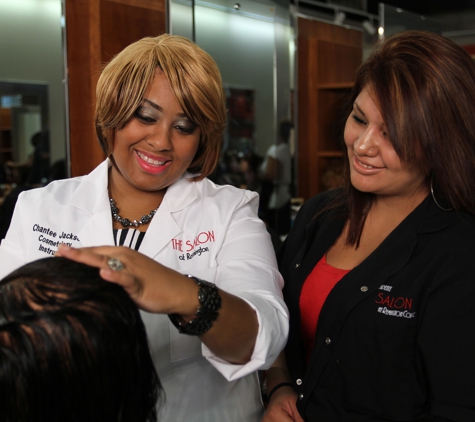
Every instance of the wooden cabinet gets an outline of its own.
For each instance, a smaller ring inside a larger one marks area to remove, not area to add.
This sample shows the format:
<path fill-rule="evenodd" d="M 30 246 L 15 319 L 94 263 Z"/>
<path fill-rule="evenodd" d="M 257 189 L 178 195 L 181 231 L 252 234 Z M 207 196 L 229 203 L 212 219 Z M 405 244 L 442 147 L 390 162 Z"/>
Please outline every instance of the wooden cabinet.
<path fill-rule="evenodd" d="M 11 110 L 8 108 L 0 108 L 0 163 L 4 163 L 7 161 L 12 160 L 13 149 L 12 148 L 12 139 L 11 132 L 12 128 L 11 123 Z"/>
<path fill-rule="evenodd" d="M 347 116 L 342 113 L 353 83 L 356 70 L 362 62 L 363 46 L 363 35 L 360 31 L 305 18 L 298 18 L 297 56 L 298 60 L 298 176 L 299 196 L 306 200 L 318 193 L 335 186 L 338 181 L 342 166 L 342 148 L 344 124 Z"/>

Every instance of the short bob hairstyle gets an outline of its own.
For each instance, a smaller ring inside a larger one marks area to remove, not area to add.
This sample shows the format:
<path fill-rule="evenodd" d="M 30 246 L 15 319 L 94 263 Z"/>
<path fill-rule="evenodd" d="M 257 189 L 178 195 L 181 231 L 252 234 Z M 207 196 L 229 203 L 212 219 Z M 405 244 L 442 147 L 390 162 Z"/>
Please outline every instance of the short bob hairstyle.
<path fill-rule="evenodd" d="M 122 287 L 102 280 L 97 269 L 62 258 L 49 257 L 25 265 L 0 281 L 0 422 L 64 422 L 103 422 L 156 421 L 156 406 L 161 390 L 160 384 L 150 354 L 144 325 L 137 307 Z"/>
<path fill-rule="evenodd" d="M 475 172 L 475 64 L 466 51 L 450 40 L 434 33 L 422 31 L 405 31 L 389 37 L 376 46 L 370 56 L 358 69 L 346 116 L 348 116 L 355 100 L 363 88 L 367 87 L 379 109 L 386 125 L 389 139 L 402 162 L 413 168 L 418 168 L 427 174 L 427 186 L 432 185 L 436 194 L 445 199 L 448 208 L 475 213 L 475 184 L 473 179 Z M 348 243 L 357 246 L 366 215 L 370 207 L 374 195 L 357 191 L 350 183 L 348 158 L 346 161 L 346 198 L 349 202 L 350 229 Z"/>
<path fill-rule="evenodd" d="M 124 128 L 142 103 L 145 93 L 155 74 L 157 66 L 163 71 L 178 102 L 189 119 L 201 128 L 200 146 L 188 170 L 195 175 L 192 180 L 200 180 L 213 172 L 219 159 L 223 133 L 226 123 L 226 114 L 225 95 L 219 70 L 211 56 L 187 38 L 164 34 L 157 37 L 146 37 L 128 46 L 112 59 L 105 67 L 99 79 L 96 92 L 97 98 L 95 117 L 96 132 L 101 146 L 107 156 L 111 156 L 116 131 Z"/>

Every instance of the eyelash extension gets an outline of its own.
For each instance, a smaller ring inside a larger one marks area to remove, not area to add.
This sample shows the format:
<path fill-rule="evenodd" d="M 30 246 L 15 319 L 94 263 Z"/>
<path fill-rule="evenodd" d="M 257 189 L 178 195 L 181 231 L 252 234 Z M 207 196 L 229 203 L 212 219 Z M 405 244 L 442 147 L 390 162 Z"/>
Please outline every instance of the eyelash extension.
<path fill-rule="evenodd" d="M 134 113 L 134 117 L 140 121 L 146 124 L 149 124 L 154 123 L 157 121 L 155 118 L 143 115 L 140 112 L 141 108 L 139 107 Z M 188 127 L 180 125 L 175 125 L 174 128 L 185 134 L 191 134 L 195 131 L 196 127 L 196 124 L 192 127 Z"/>
<path fill-rule="evenodd" d="M 189 128 L 181 126 L 176 126 L 176 128 L 180 131 L 184 133 L 189 134 L 193 133 L 195 129 L 195 127 Z"/>
<path fill-rule="evenodd" d="M 366 123 L 365 121 L 354 114 L 352 114 L 352 118 L 358 123 L 360 124 L 364 124 Z"/>
<path fill-rule="evenodd" d="M 135 110 L 134 117 L 135 117 L 141 121 L 148 123 L 156 122 L 155 121 L 155 119 L 143 115 L 137 110 L 136 112 Z"/>

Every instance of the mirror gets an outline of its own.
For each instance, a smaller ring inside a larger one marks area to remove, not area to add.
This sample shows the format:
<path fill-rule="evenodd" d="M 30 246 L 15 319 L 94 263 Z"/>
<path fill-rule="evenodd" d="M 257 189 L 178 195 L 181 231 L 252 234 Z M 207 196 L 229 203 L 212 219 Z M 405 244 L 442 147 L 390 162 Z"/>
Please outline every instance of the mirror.
<path fill-rule="evenodd" d="M 423 30 L 435 32 L 441 34 L 442 32 L 442 26 L 440 22 L 415 13 L 404 10 L 398 7 L 382 3 L 379 3 L 379 7 L 380 25 L 382 29 L 380 32 L 380 37 L 388 37 L 399 32 L 407 30 Z"/>
<path fill-rule="evenodd" d="M 64 59 L 63 36 L 64 23 L 61 0 L 1 0 L 0 5 L 0 140 L 0 165 L 5 170 L 0 176 L 4 192 L 10 186 L 25 181 L 31 186 L 43 185 L 55 178 L 67 177 L 67 152 L 66 107 L 64 79 Z M 15 170 L 26 168 L 30 172 L 21 172 Z"/>
<path fill-rule="evenodd" d="M 170 0 L 170 33 L 191 38 L 213 57 L 220 68 L 227 97 L 228 119 L 220 165 L 217 173 L 212 178 L 219 182 L 259 191 L 263 203 L 263 184 L 259 181 L 261 167 L 269 150 L 279 142 L 279 127 L 281 120 L 292 120 L 291 99 L 292 82 L 291 61 L 293 54 L 293 31 L 291 26 L 288 0 L 277 1 L 221 0 L 202 1 Z M 282 191 L 294 193 L 295 179 L 292 175 L 291 143 L 283 171 L 288 175 L 281 182 L 286 184 Z M 280 230 L 278 222 L 268 221 L 275 229 L 277 235 L 285 234 L 286 230 Z M 286 141 L 292 143 L 292 132 Z"/>

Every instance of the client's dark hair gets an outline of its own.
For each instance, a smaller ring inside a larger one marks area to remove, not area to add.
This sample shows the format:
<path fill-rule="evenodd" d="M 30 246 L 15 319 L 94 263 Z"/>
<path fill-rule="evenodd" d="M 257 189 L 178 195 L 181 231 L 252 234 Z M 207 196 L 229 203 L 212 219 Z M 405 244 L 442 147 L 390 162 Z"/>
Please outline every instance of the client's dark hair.
<path fill-rule="evenodd" d="M 102 280 L 97 269 L 62 258 L 49 257 L 23 266 L 0 281 L 0 422 L 76 422 L 156 421 L 156 404 L 161 392 L 161 386 L 150 355 L 145 329 L 137 307 L 122 287 Z"/>

